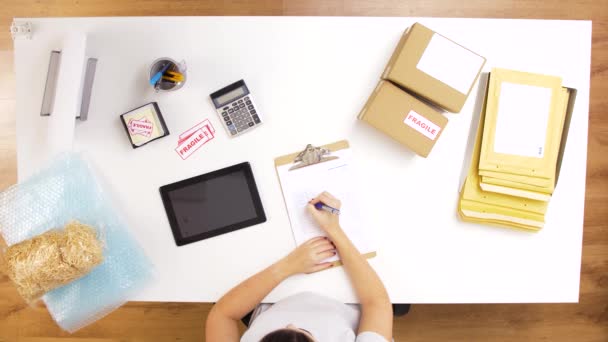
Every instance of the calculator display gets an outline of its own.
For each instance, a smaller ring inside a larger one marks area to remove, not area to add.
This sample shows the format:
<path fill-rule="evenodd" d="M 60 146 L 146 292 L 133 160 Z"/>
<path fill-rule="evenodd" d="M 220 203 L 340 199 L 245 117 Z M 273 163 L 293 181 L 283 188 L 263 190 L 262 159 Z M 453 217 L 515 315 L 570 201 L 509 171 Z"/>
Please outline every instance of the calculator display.
<path fill-rule="evenodd" d="M 245 94 L 246 93 L 244 87 L 240 87 L 223 95 L 216 98 L 217 103 L 219 103 L 221 107 L 222 106 Z"/>

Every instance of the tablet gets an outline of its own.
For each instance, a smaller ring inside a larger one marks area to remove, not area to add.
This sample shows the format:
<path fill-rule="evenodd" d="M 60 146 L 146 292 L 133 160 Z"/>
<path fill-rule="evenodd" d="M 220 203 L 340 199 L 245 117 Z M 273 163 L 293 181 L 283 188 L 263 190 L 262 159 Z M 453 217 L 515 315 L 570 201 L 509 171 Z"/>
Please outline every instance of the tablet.
<path fill-rule="evenodd" d="M 180 246 L 265 222 L 266 218 L 252 172 L 250 164 L 246 162 L 178 182 L 160 187 L 160 193 L 174 237 L 176 244 Z"/>

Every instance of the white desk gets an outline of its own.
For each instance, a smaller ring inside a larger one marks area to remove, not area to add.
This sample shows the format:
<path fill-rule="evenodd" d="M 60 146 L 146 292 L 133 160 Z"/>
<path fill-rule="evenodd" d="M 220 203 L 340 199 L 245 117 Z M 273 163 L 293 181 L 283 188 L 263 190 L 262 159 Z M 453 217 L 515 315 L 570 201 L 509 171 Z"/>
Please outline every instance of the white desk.
<path fill-rule="evenodd" d="M 136 236 L 156 266 L 159 279 L 133 300 L 166 301 L 215 301 L 231 287 L 294 249 L 294 242 L 272 158 L 303 148 L 306 143 L 321 144 L 348 138 L 357 157 L 372 228 L 379 241 L 378 256 L 370 261 L 382 278 L 394 302 L 423 303 L 506 302 L 578 302 L 583 222 L 592 22 L 417 18 L 168 17 L 164 18 L 106 18 L 26 19 L 34 24 L 33 40 L 16 40 L 18 165 L 20 180 L 30 174 L 46 156 L 36 147 L 44 143 L 44 119 L 38 116 L 50 52 L 71 29 L 88 33 L 88 54 L 99 59 L 88 121 L 76 125 L 74 149 L 86 151 L 115 197 Z M 485 72 L 495 66 L 563 76 L 565 85 L 579 89 L 559 183 L 550 205 L 545 229 L 536 234 L 463 223 L 456 218 L 456 204 L 464 167 L 468 167 L 467 146 L 472 144 L 470 131 L 478 89 L 474 89 L 461 114 L 446 114 L 450 122 L 428 159 L 421 158 L 355 119 L 378 79 L 403 30 L 417 20 L 488 58 Z M 174 242 L 158 192 L 159 186 L 244 161 L 251 162 L 268 219 L 266 223 L 178 248 Z M 234 140 L 226 137 L 208 97 L 209 93 L 243 77 L 253 92 L 266 124 Z M 153 100 L 158 101 L 172 135 L 133 151 L 117 116 L 123 112 Z M 316 291 L 349 303 L 357 301 L 342 268 L 337 268 L 317 274 L 293 277 L 279 286 L 266 299 L 273 302 L 301 290 Z M 150 63 L 162 55 L 187 60 L 189 80 L 184 88 L 174 93 L 155 95 L 145 81 Z M 183 162 L 174 151 L 179 133 L 208 117 L 218 130 L 217 138 Z"/>

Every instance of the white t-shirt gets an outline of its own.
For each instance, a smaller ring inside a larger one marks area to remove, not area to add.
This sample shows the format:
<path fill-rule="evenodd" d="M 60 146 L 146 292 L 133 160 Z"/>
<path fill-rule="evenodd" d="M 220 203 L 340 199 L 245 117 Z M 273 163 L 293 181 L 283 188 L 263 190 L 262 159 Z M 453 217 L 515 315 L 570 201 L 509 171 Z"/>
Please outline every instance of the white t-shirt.
<path fill-rule="evenodd" d="M 249 328 L 241 338 L 241 342 L 258 342 L 269 333 L 284 328 L 290 324 L 310 332 L 315 339 L 320 342 L 346 342 L 350 341 L 361 342 L 388 342 L 385 338 L 374 332 L 364 332 L 356 336 L 359 324 L 360 312 L 358 305 L 346 305 L 333 299 L 309 292 L 304 292 L 284 299 L 272 305 L 259 306 L 254 312 Z"/>

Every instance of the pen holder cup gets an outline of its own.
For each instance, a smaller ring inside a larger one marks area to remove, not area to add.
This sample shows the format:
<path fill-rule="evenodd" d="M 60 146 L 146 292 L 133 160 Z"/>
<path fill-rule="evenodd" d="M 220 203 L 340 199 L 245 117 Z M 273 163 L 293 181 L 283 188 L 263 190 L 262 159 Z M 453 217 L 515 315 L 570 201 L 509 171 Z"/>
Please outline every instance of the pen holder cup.
<path fill-rule="evenodd" d="M 155 92 L 167 92 L 174 91 L 180 89 L 184 85 L 187 80 L 186 67 L 185 60 L 179 63 L 172 59 L 167 57 L 163 57 L 158 59 L 152 63 L 150 70 L 149 79 L 150 81 L 157 73 L 161 71 L 166 67 L 168 67 L 163 75 L 165 75 L 169 71 L 177 72 L 183 75 L 183 80 L 176 82 L 168 80 L 161 78 L 154 86 Z"/>

